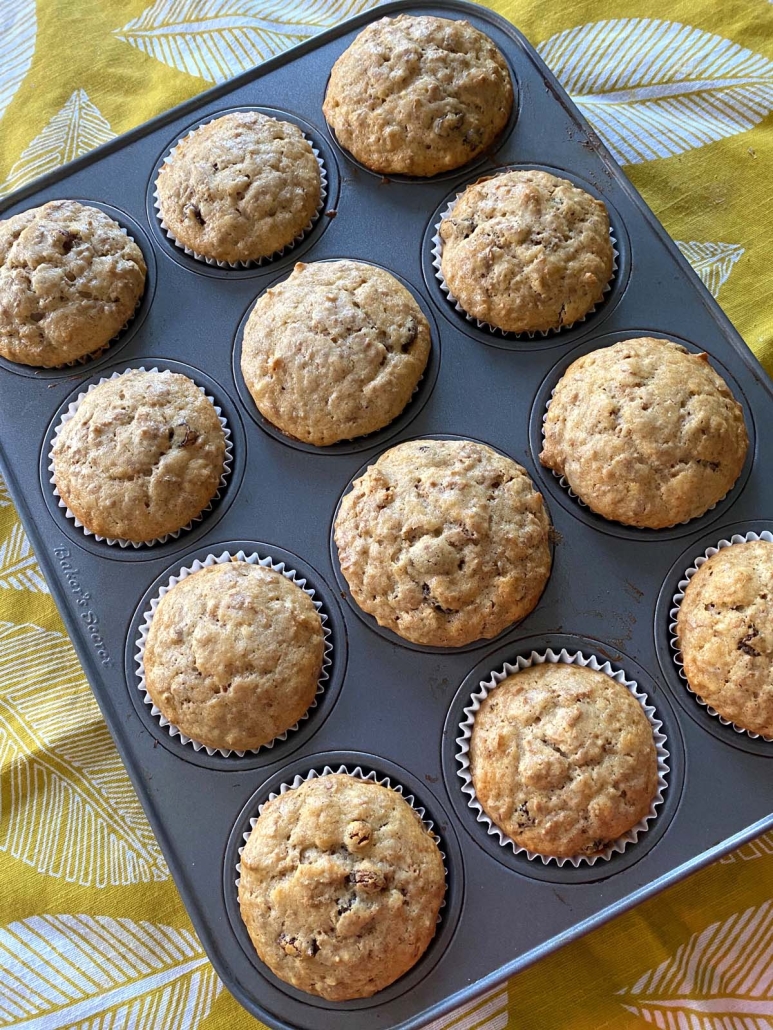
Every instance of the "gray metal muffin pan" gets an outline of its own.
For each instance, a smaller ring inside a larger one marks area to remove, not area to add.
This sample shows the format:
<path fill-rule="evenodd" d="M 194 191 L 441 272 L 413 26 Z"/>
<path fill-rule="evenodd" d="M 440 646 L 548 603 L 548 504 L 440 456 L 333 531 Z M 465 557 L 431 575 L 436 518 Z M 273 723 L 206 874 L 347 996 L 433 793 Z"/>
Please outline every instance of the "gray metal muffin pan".
<path fill-rule="evenodd" d="M 736 531 L 766 528 L 773 506 L 771 385 L 766 375 L 602 145 L 521 35 L 503 19 L 476 5 L 397 2 L 372 10 L 191 101 L 15 194 L 0 207 L 4 216 L 61 196 L 102 204 L 138 240 L 150 268 L 146 295 L 135 319 L 101 358 L 66 370 L 32 370 L 3 361 L 0 370 L 2 469 L 66 625 L 203 944 L 226 985 L 247 1009 L 271 1026 L 315 1030 L 410 1030 L 450 1010 L 532 962 L 771 826 L 772 745 L 738 734 L 709 715 L 681 685 L 668 646 L 668 607 L 680 573 L 707 546 Z M 267 792 L 300 772 L 338 763 L 358 765 L 400 781 L 425 808 L 440 832 L 447 858 L 449 893 L 436 939 L 411 972 L 372 999 L 334 1005 L 300 993 L 277 981 L 257 959 L 240 924 L 233 883 L 241 836 Z M 409 647 L 356 612 L 346 596 L 330 541 L 333 512 L 354 474 L 389 444 L 427 434 L 468 436 L 489 442 L 526 466 L 545 496 L 556 531 L 554 569 L 541 602 L 527 619 L 498 638 L 455 652 Z M 584 650 L 614 661 L 642 683 L 664 724 L 672 761 L 665 801 L 647 834 L 609 861 L 574 868 L 530 861 L 499 845 L 467 808 L 456 770 L 455 737 L 469 694 L 482 676 L 515 655 L 550 646 Z M 137 687 L 133 645 L 147 601 L 179 566 L 227 547 L 269 554 L 305 575 L 322 600 L 333 635 L 332 677 L 316 709 L 286 741 L 243 758 L 209 755 L 171 737 L 150 713 Z M 702 517 L 672 529 L 648 533 L 608 523 L 579 505 L 537 461 L 545 401 L 567 363 L 588 349 L 641 333 L 674 336 L 708 353 L 744 404 L 753 447 L 745 471 L 726 499 Z M 243 316 L 260 292 L 290 271 L 295 261 L 335 257 L 370 260 L 400 274 L 430 316 L 434 350 L 430 368 L 406 412 L 391 426 L 360 440 L 319 451 L 294 443 L 264 424 L 245 393 L 236 362 Z M 215 509 L 190 531 L 160 546 L 124 549 L 88 538 L 57 508 L 46 468 L 50 435 L 69 399 L 106 374 L 138 365 L 178 368 L 209 389 L 221 405 L 234 435 L 234 469 Z M 325 126 L 320 108 L 331 64 L 368 21 L 400 11 L 467 18 L 495 39 L 509 61 L 517 87 L 516 114 L 490 154 L 455 173 L 426 181 L 381 178 L 343 154 Z M 546 166 L 587 185 L 609 204 L 621 265 L 607 298 L 576 327 L 533 341 L 480 330 L 451 307 L 434 276 L 429 245 L 437 212 L 468 182 L 509 165 Z M 319 148 L 329 175 L 328 209 L 305 239 L 282 258 L 248 270 L 215 269 L 188 257 L 165 238 L 152 211 L 152 187 L 158 163 L 178 136 L 200 121 L 233 107 L 260 107 L 298 121 Z"/>

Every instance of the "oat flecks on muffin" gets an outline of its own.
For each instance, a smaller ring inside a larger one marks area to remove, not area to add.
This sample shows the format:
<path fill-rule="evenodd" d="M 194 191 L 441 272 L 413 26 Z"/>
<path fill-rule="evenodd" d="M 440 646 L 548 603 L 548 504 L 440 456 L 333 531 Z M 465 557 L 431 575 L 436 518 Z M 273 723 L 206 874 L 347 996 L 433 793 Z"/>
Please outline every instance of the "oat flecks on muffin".
<path fill-rule="evenodd" d="M 555 390 L 544 426 L 544 444 L 540 462 L 565 477 L 572 489 L 594 511 L 608 519 L 638 527 L 665 528 L 701 515 L 726 495 L 741 473 L 748 447 L 748 437 L 742 409 L 723 380 L 710 365 L 706 355 L 692 353 L 676 343 L 662 339 L 636 338 L 593 351 L 576 360 L 567 370 Z"/>
<path fill-rule="evenodd" d="M 263 416 L 291 437 L 320 446 L 370 433 L 390 423 L 406 406 L 427 364 L 430 348 L 430 326 L 413 296 L 387 271 L 362 262 L 345 260 L 296 265 L 291 277 L 260 296 L 245 328 L 241 365 L 246 384 Z"/>
<path fill-rule="evenodd" d="M 92 354 L 106 346 L 131 317 L 145 290 L 146 267 L 141 250 L 126 234 L 119 224 L 99 209 L 68 200 L 56 200 L 0 221 L 0 355 L 12 361 L 29 366 L 56 367 Z"/>
<path fill-rule="evenodd" d="M 626 687 L 601 672 L 575 665 L 545 662 L 509 676 L 487 696 L 475 718 L 470 745 L 470 768 L 476 795 L 489 818 L 519 845 L 534 853 L 560 857 L 598 854 L 640 822 L 647 814 L 657 790 L 657 754 L 651 725 L 640 703 Z"/>
<path fill-rule="evenodd" d="M 324 641 L 321 619 L 310 596 L 276 570 L 241 561 L 211 565 L 183 579 L 161 598 L 150 626 L 143 658 L 147 691 L 162 714 L 188 737 L 211 748 L 246 750 L 258 748 L 288 730 L 306 713 L 315 696 L 323 661 Z"/>
<path fill-rule="evenodd" d="M 467 22 L 433 17 L 404 15 L 378 20 L 363 30 L 333 66 L 322 111 L 340 143 L 367 167 L 379 173 L 429 176 L 461 166 L 482 152 L 498 137 L 509 117 L 513 102 L 513 90 L 507 64 L 494 42 Z"/>
<path fill-rule="evenodd" d="M 403 443 L 385 452 L 354 484 L 342 501 L 334 529 L 341 569 L 356 603 L 385 627 L 414 643 L 437 646 L 460 646 L 480 638 L 490 638 L 526 616 L 536 605 L 550 573 L 549 520 L 542 499 L 526 471 L 512 460 L 476 441 L 426 439 Z"/>
<path fill-rule="evenodd" d="M 704 563 L 688 584 L 677 616 L 677 634 L 689 687 L 725 719 L 748 731 L 773 739 L 773 543 L 762 540 L 732 545 L 719 551 Z"/>
<path fill-rule="evenodd" d="M 100 536 L 146 543 L 184 527 L 206 507 L 216 493 L 224 466 L 225 434 L 213 404 L 191 380 L 178 373 L 134 370 L 102 383 L 84 397 L 72 418 L 63 425 L 53 447 L 54 481 L 63 501 L 88 530 Z"/>
<path fill-rule="evenodd" d="M 541 171 L 509 171 L 469 186 L 442 220 L 439 231 L 442 241 L 441 272 L 453 296 L 469 315 L 504 331 L 518 333 L 554 330 L 569 325 L 588 314 L 601 299 L 613 273 L 613 248 L 609 233 L 609 218 L 604 204 L 569 181 Z"/>
<path fill-rule="evenodd" d="M 321 179 L 319 166 L 310 143 L 297 126 L 250 110 L 227 114 L 201 127 L 179 142 L 168 161 L 162 166 L 156 183 L 161 217 L 176 240 L 202 257 L 230 263 L 255 261 L 270 256 L 292 242 L 308 226 L 320 204 Z"/>
<path fill-rule="evenodd" d="M 240 912 L 259 956 L 280 979 L 298 988 L 331 1001 L 368 997 L 392 983 L 415 964 L 432 940 L 445 890 L 445 875 L 439 847 L 411 807 L 398 793 L 385 787 L 344 774 L 328 774 L 290 790 L 265 804 L 242 854 L 239 893 Z"/>

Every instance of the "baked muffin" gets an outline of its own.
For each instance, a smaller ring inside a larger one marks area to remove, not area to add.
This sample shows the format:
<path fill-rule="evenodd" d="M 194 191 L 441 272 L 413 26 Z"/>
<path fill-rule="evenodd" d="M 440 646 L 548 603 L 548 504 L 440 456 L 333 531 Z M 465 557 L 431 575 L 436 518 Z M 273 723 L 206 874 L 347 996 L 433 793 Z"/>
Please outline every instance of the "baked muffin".
<path fill-rule="evenodd" d="M 432 940 L 445 890 L 445 875 L 439 847 L 408 803 L 396 791 L 344 774 L 331 774 L 307 781 L 265 804 L 242 854 L 239 893 L 241 913 L 257 953 L 276 976 L 295 987 L 333 1002 L 368 997 L 395 981 L 416 963 Z"/>
<path fill-rule="evenodd" d="M 251 262 L 272 255 L 295 240 L 310 223 L 320 205 L 321 191 L 320 168 L 310 143 L 297 126 L 253 111 L 236 111 L 200 127 L 177 143 L 168 161 L 162 165 L 156 184 L 157 204 L 162 222 L 177 242 L 193 251 L 198 256 L 226 263 Z"/>
<path fill-rule="evenodd" d="M 263 416 L 289 436 L 320 446 L 370 433 L 390 423 L 406 406 L 426 366 L 430 351 L 430 328 L 413 295 L 385 270 L 359 261 L 343 260 L 297 265 L 288 279 L 265 292 L 258 300 L 245 327 L 241 366 L 247 386 Z"/>
<path fill-rule="evenodd" d="M 773 543 L 761 540 L 732 545 L 720 550 L 703 564 L 688 584 L 677 616 L 677 636 L 690 689 L 724 718 L 740 728 L 773 739 Z"/>
<path fill-rule="evenodd" d="M 510 171 L 474 183 L 464 191 L 438 227 L 442 242 L 441 271 L 449 290 L 468 315 L 504 331 L 517 333 L 555 330 L 581 319 L 595 307 L 612 277 L 614 256 L 606 205 L 567 180 L 542 171 Z"/>
<path fill-rule="evenodd" d="M 165 718 L 190 738 L 211 748 L 245 751 L 263 746 L 296 724 L 314 700 L 322 667 L 324 644 L 322 622 L 310 596 L 276 570 L 241 561 L 211 565 L 182 579 L 161 598 L 149 628 L 143 660 L 146 690 Z"/>
<path fill-rule="evenodd" d="M 601 852 L 641 821 L 647 814 L 657 790 L 657 755 L 652 728 L 639 701 L 626 687 L 605 674 L 581 666 L 545 662 L 510 675 L 486 697 L 476 715 L 470 743 L 470 770 L 476 795 L 488 817 L 517 844 L 530 852 L 555 857 L 591 856 Z"/>
<path fill-rule="evenodd" d="M 564 477 L 574 492 L 594 511 L 608 519 L 638 527 L 665 528 L 700 516 L 725 496 L 739 477 L 749 445 L 742 408 L 704 354 L 695 354 L 670 341 L 645 337 L 624 341 L 579 357 L 567 370 L 555 390 L 544 425 L 544 442 L 540 462 Z"/>
<path fill-rule="evenodd" d="M 513 105 L 513 89 L 506 61 L 492 40 L 467 22 L 428 16 L 401 15 L 395 18 L 383 18 L 367 26 L 334 64 L 322 110 L 339 142 L 367 167 L 379 173 L 429 176 L 464 165 L 491 145 L 507 123 Z"/>
<path fill-rule="evenodd" d="M 119 224 L 99 209 L 70 200 L 55 200 L 0 221 L 0 355 L 12 361 L 31 366 L 58 367 L 103 349 L 131 318 L 145 290 L 146 266 L 140 248 L 126 234 Z"/>
<path fill-rule="evenodd" d="M 99 536 L 147 543 L 182 528 L 205 509 L 216 493 L 223 470 L 226 446 L 224 430 L 212 403 L 193 381 L 182 375 L 166 371 L 132 370 L 98 385 L 84 397 L 73 416 L 63 424 L 52 449 L 54 482 L 63 501 L 85 528 Z"/>
<path fill-rule="evenodd" d="M 485 445 L 474 441 L 425 439 L 405 442 L 385 452 L 357 481 L 341 503 L 334 530 L 341 569 L 356 603 L 384 626 L 413 643 L 435 646 L 461 646 L 480 638 L 492 638 L 534 609 L 550 574 L 549 519 L 540 496 L 524 468 Z"/>

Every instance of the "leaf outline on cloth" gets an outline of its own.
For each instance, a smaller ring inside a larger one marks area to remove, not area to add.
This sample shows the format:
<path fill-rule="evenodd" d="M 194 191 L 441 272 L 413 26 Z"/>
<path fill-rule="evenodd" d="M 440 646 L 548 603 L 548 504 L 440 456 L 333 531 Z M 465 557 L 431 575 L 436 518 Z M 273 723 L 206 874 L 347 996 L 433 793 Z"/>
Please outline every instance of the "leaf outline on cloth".
<path fill-rule="evenodd" d="M 33 592 L 49 594 L 49 590 L 25 532 L 20 522 L 15 522 L 7 537 L 0 542 L 0 589 L 27 590 Z"/>
<path fill-rule="evenodd" d="M 50 120 L 42 130 L 28 145 L 11 169 L 5 181 L 0 188 L 0 196 L 4 196 L 33 180 L 114 138 L 115 134 L 107 121 L 89 98 L 85 90 L 79 89 L 74 91 L 64 105 Z"/>
<path fill-rule="evenodd" d="M 37 23 L 36 0 L 15 0 L 0 4 L 0 119 L 1 119 L 30 68 L 35 50 Z"/>
<path fill-rule="evenodd" d="M 374 0 L 261 0 L 155 0 L 139 16 L 113 32 L 116 37 L 173 68 L 215 83 L 219 83 L 262 62 L 313 35 L 375 5 Z"/>
<path fill-rule="evenodd" d="M 169 879 L 168 869 L 85 679 L 68 637 L 31 624 L 0 623 L 0 849 L 41 873 L 93 888 Z"/>
<path fill-rule="evenodd" d="M 12 505 L 10 494 L 3 478 L 0 475 L 0 508 L 8 507 Z"/>
<path fill-rule="evenodd" d="M 553 35 L 536 48 L 620 164 L 631 164 L 676 155 L 752 128 L 773 109 L 773 62 L 725 38 L 688 25 L 660 19 L 626 18 L 587 23 Z"/>
<path fill-rule="evenodd" d="M 715 242 L 682 241 L 674 240 L 682 255 L 688 260 L 711 294 L 716 298 L 721 288 L 729 277 L 735 264 L 744 253 L 744 248 L 738 244 Z"/>
<path fill-rule="evenodd" d="M 703 1030 L 723 1030 L 731 1025 L 736 1030 L 760 1030 L 762 1017 L 773 1018 L 773 901 L 769 900 L 714 923 L 692 935 L 672 956 L 642 975 L 634 985 L 616 992 L 624 1008 L 633 1014 L 659 1027 L 693 1027 Z"/>
<path fill-rule="evenodd" d="M 500 986 L 465 1004 L 453 1012 L 426 1025 L 422 1030 L 505 1030 L 508 1022 L 508 1013 L 507 1009 L 508 999 L 507 989 Z"/>
<path fill-rule="evenodd" d="M 223 987 L 192 931 L 144 921 L 80 914 L 32 916 L 0 928 L 0 1027 L 21 1027 L 25 1030 L 81 1030 L 98 1025 L 117 1030 L 143 1030 L 163 1026 L 165 1030 L 194 1030 L 207 1015 Z"/>

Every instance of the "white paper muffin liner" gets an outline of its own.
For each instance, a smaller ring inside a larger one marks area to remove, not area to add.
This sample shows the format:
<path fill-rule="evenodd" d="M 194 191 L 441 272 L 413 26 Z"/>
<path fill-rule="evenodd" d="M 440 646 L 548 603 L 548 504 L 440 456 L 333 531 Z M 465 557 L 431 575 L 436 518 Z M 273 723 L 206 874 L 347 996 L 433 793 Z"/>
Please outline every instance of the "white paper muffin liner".
<path fill-rule="evenodd" d="M 134 309 L 124 323 L 111 338 L 95 350 L 70 361 L 56 366 L 48 366 L 46 370 L 55 370 L 82 366 L 99 358 L 122 336 L 134 320 L 141 305 L 148 285 L 147 278 L 147 263 L 146 266 L 146 274 L 143 289 L 135 305 Z M 116 222 L 124 235 L 138 246 L 137 241 L 127 231 L 123 226 Z M 143 252 L 143 261 L 145 257 Z"/>
<path fill-rule="evenodd" d="M 248 555 L 242 549 L 234 554 L 226 550 L 218 555 L 210 554 L 202 561 L 197 559 L 189 566 L 184 567 L 164 585 L 151 601 L 149 609 L 145 612 L 135 647 L 135 659 L 138 682 L 137 686 L 144 696 L 144 702 L 151 708 L 151 713 L 173 738 L 178 738 L 182 744 L 190 744 L 196 752 L 203 750 L 209 755 L 219 754 L 224 757 L 234 754 L 240 757 L 270 749 L 279 741 L 283 741 L 305 721 L 316 707 L 329 679 L 329 670 L 332 663 L 331 631 L 328 625 L 328 616 L 323 610 L 322 602 L 315 599 L 315 591 L 301 575 L 281 562 L 276 562 L 270 555 L 263 557 L 254 552 Z M 315 695 L 308 709 L 297 722 L 272 740 L 256 748 L 245 751 L 223 748 L 211 748 L 189 737 L 167 719 L 154 703 L 146 687 L 144 663 L 144 654 L 150 627 L 161 599 L 180 582 L 192 574 L 206 568 L 233 561 L 246 562 L 276 571 L 303 590 L 312 600 L 321 620 L 324 640 L 323 660 Z"/>
<path fill-rule="evenodd" d="M 448 218 L 464 190 L 451 201 L 443 212 L 435 226 L 435 233 L 432 239 L 432 263 L 441 289 L 446 295 L 449 302 L 468 322 L 473 323 L 479 328 L 509 339 L 530 339 L 551 337 L 582 323 L 589 316 L 594 313 L 610 291 L 615 280 L 618 269 L 619 254 L 617 248 L 617 241 L 610 226 L 609 233 L 613 251 L 612 275 L 603 288 L 602 298 L 580 318 L 568 324 L 546 330 L 516 332 L 504 330 L 485 321 L 479 319 L 467 312 L 452 292 L 446 281 L 442 271 L 443 240 L 440 235 L 440 226 L 442 221 Z"/>
<path fill-rule="evenodd" d="M 669 638 L 674 660 L 679 676 L 685 687 L 698 703 L 712 716 L 718 719 L 722 725 L 731 727 L 736 733 L 747 736 L 752 739 L 760 739 L 773 744 L 773 738 L 746 730 L 721 715 L 691 688 L 684 670 L 684 663 L 677 632 L 677 618 L 687 588 L 692 578 L 706 561 L 723 549 L 737 544 L 758 541 L 773 543 L 773 533 L 766 531 L 759 533 L 751 531 L 743 535 L 735 534 L 729 539 L 722 539 L 714 546 L 707 548 L 683 574 L 678 584 L 678 588 L 672 599 L 672 606 L 669 612 Z"/>
<path fill-rule="evenodd" d="M 545 865 L 553 863 L 561 867 L 567 862 L 576 868 L 584 864 L 593 865 L 598 861 L 607 861 L 616 853 L 621 853 L 647 830 L 651 821 L 657 817 L 657 807 L 662 804 L 669 771 L 667 741 L 655 709 L 637 683 L 626 676 L 623 670 L 591 654 L 586 655 L 579 651 L 573 653 L 563 649 L 557 653 L 550 649 L 543 652 L 532 651 L 527 657 L 518 656 L 513 664 L 507 663 L 500 669 L 492 672 L 488 679 L 480 681 L 478 690 L 471 695 L 470 704 L 464 710 L 466 718 L 459 726 L 460 735 L 456 740 L 458 747 L 456 758 L 459 765 L 457 773 L 462 782 L 462 791 L 467 797 L 467 805 L 476 813 L 476 820 L 485 825 L 488 833 L 497 838 L 501 846 L 510 846 L 515 854 L 524 854 L 531 861 L 538 859 Z M 555 857 L 532 852 L 518 844 L 492 821 L 486 813 L 477 797 L 471 775 L 469 754 L 471 737 L 476 715 L 487 695 L 509 676 L 533 665 L 545 664 L 574 664 L 604 673 L 627 688 L 640 703 L 651 725 L 657 756 L 657 789 L 647 814 L 637 824 L 602 851 L 592 856 Z"/>
<path fill-rule="evenodd" d="M 54 447 L 59 436 L 65 425 L 73 418 L 84 398 L 97 387 L 132 371 L 153 372 L 158 373 L 162 371 L 156 367 L 150 369 L 140 366 L 136 368 L 128 368 L 121 372 L 117 372 L 92 384 L 69 405 L 55 429 L 50 448 L 48 470 L 51 474 L 50 479 L 59 508 L 63 509 L 66 517 L 74 522 L 75 526 L 83 530 L 84 535 L 92 537 L 97 541 L 126 548 L 131 547 L 137 549 L 163 543 L 170 539 L 176 539 L 203 519 L 204 515 L 211 510 L 219 498 L 231 471 L 233 459 L 233 447 L 231 431 L 221 409 L 216 403 L 213 397 L 207 394 L 203 387 L 198 387 L 212 404 L 221 424 L 225 439 L 225 452 L 222 470 L 217 491 L 210 500 L 206 507 L 184 526 L 179 529 L 149 541 L 132 541 L 120 538 L 103 537 L 91 531 L 84 525 L 64 502 L 56 486 L 55 477 Z"/>
<path fill-rule="evenodd" d="M 155 211 L 160 225 L 166 235 L 178 249 L 183 250 L 185 254 L 197 260 L 218 268 L 247 269 L 261 266 L 283 256 L 301 242 L 318 221 L 324 209 L 327 192 L 327 172 L 320 153 L 304 132 L 303 137 L 310 145 L 320 170 L 320 195 L 318 205 L 310 220 L 288 244 L 269 255 L 250 261 L 229 262 L 219 260 L 199 254 L 177 239 L 163 219 L 161 211 L 157 185 L 158 178 L 154 184 L 153 198 Z M 200 123 L 193 129 L 177 140 L 162 162 L 165 165 L 173 162 L 175 151 L 179 145 L 201 128 L 223 116 L 222 112 Z"/>
<path fill-rule="evenodd" d="M 410 806 L 419 817 L 424 827 L 438 846 L 444 865 L 444 873 L 446 881 L 446 891 L 442 899 L 437 919 L 437 925 L 441 922 L 443 910 L 446 906 L 448 871 L 446 865 L 446 855 L 442 848 L 442 841 L 434 829 L 434 822 L 427 817 L 426 810 L 416 802 L 414 796 L 406 792 L 401 784 L 394 782 L 388 777 L 379 778 L 373 770 L 366 772 L 359 765 L 353 768 L 341 765 L 336 768 L 325 765 L 322 772 L 312 769 L 304 775 L 296 775 L 291 783 L 282 783 L 277 791 L 270 793 L 267 801 L 273 800 L 277 797 L 299 787 L 305 782 L 333 774 L 345 774 L 362 780 L 376 783 L 399 794 Z M 244 844 L 237 850 L 240 858 L 257 820 L 257 816 L 250 819 L 250 831 L 243 834 Z M 235 885 L 238 890 L 240 882 L 241 866 L 240 861 L 235 867 L 237 874 Z M 258 807 L 258 815 L 262 814 L 266 801 Z"/>
<path fill-rule="evenodd" d="M 591 511 L 594 511 L 571 487 L 565 475 L 550 468 L 551 474 L 568 494 L 581 508 Z M 728 491 L 703 512 L 680 522 L 671 524 L 656 530 L 664 532 L 675 527 L 688 524 L 712 511 L 726 498 L 737 484 L 733 483 Z M 552 389 L 542 417 L 541 439 L 544 448 L 545 435 L 544 431 L 549 409 L 558 385 Z M 634 530 L 648 531 L 650 527 L 639 527 L 600 515 L 606 521 Z"/>

